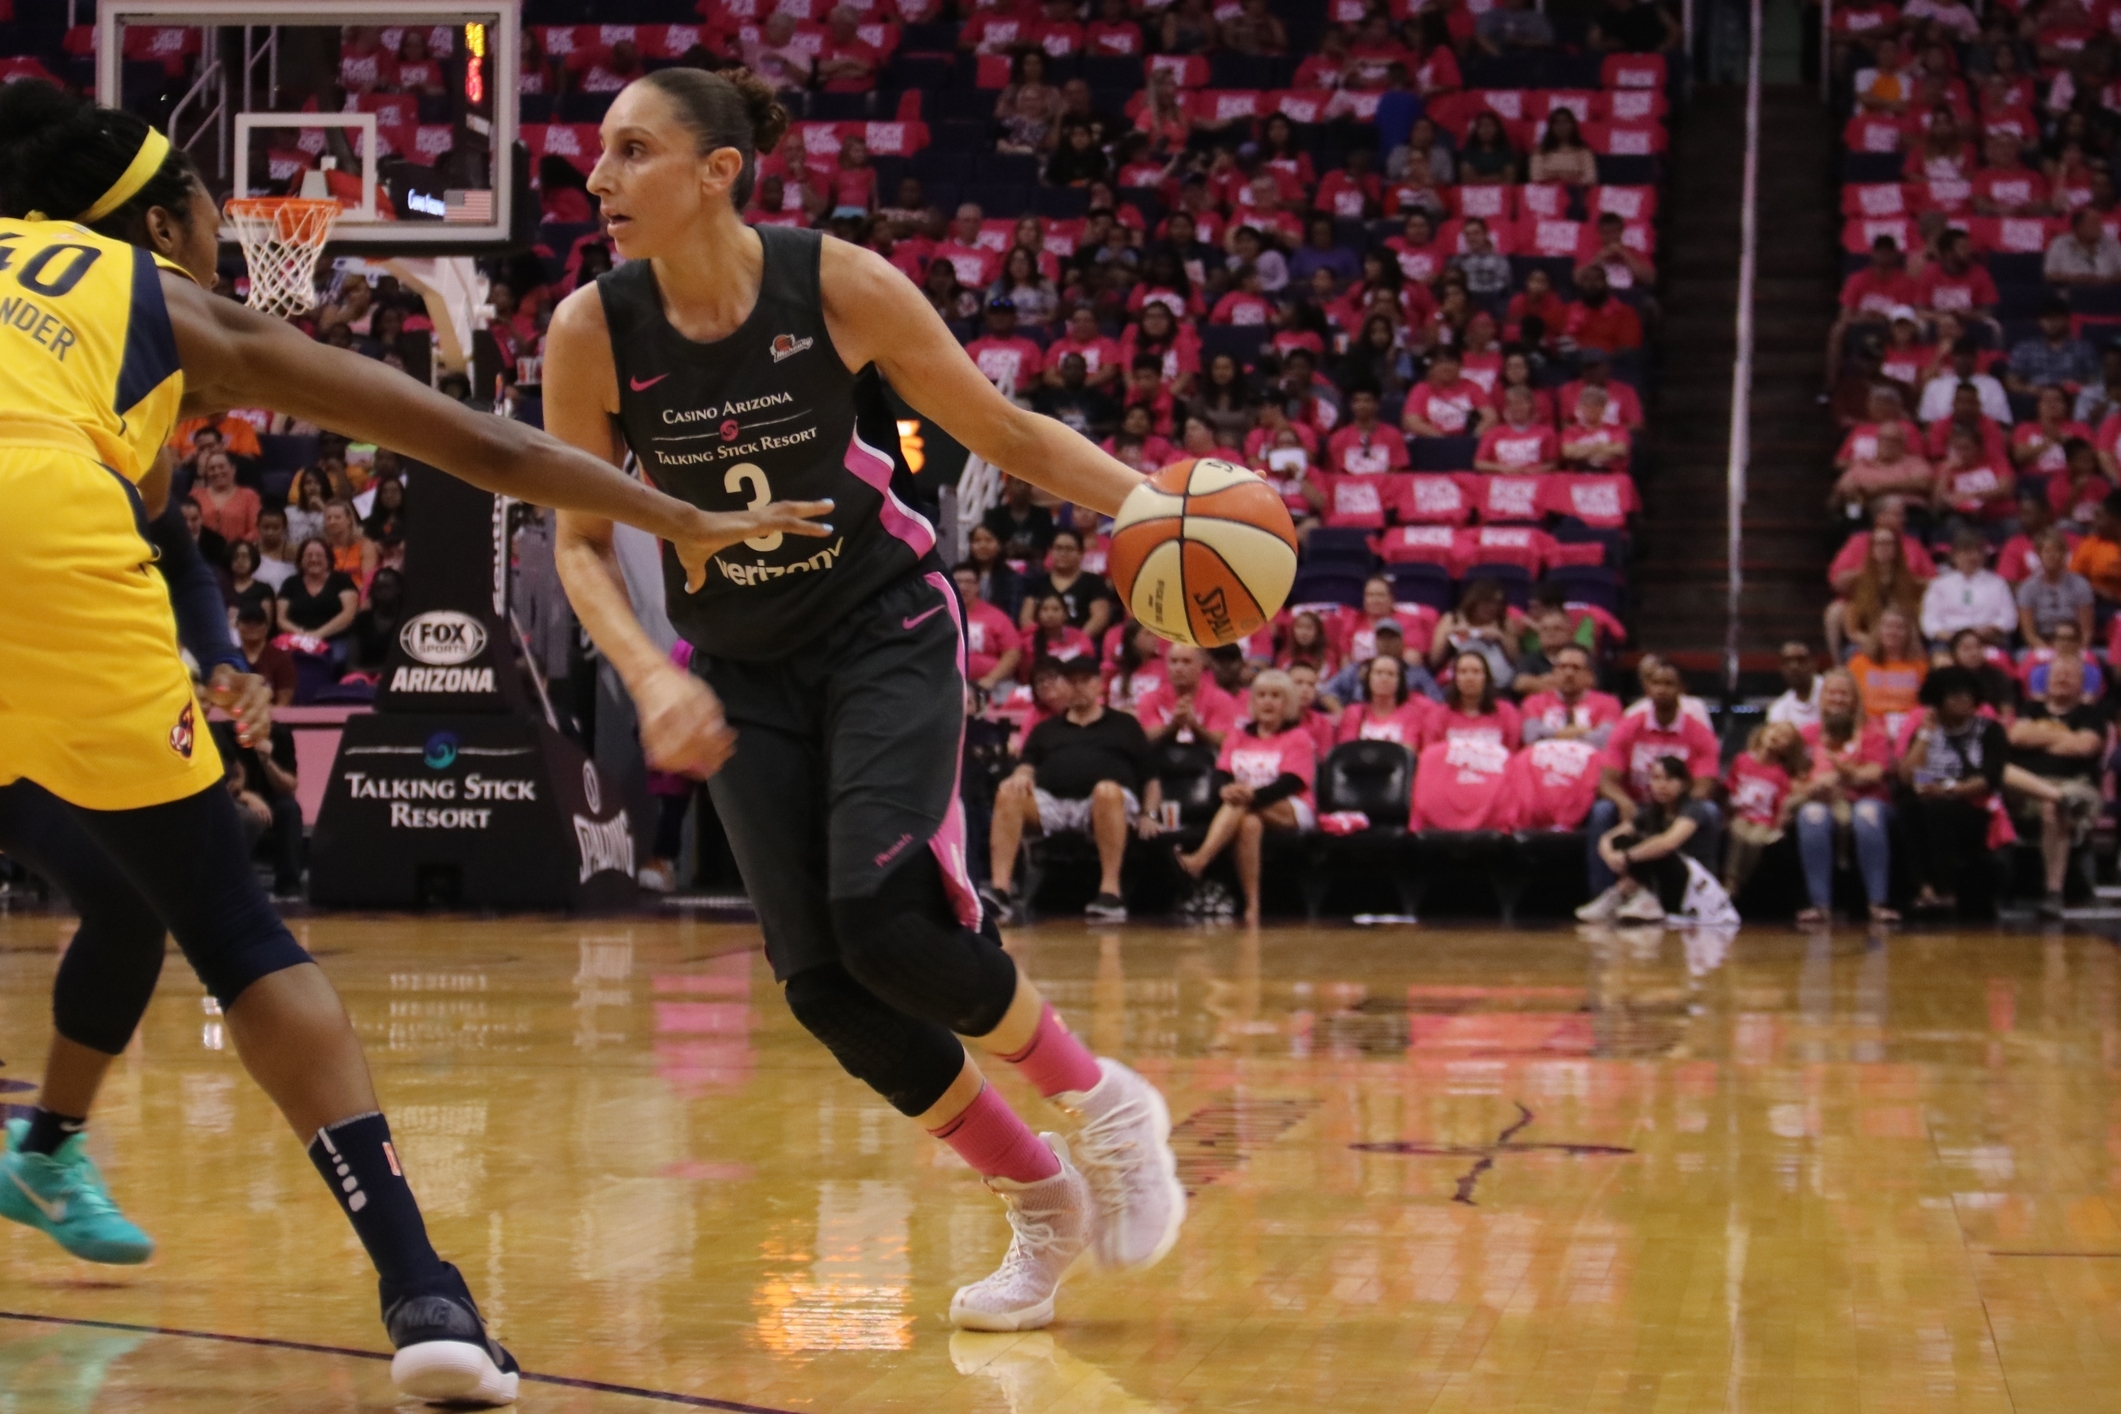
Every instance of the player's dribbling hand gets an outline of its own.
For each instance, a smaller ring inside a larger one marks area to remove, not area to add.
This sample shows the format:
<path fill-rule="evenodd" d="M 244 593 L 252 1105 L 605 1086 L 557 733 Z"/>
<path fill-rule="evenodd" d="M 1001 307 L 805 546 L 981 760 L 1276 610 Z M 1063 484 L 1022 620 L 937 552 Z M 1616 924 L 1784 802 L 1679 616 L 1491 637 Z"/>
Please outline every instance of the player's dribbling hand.
<path fill-rule="evenodd" d="M 270 735 L 273 694 L 269 683 L 261 675 L 238 672 L 231 664 L 216 665 L 208 679 L 206 695 L 210 704 L 226 712 L 234 719 L 238 741 L 247 747 L 267 739 Z"/>
<path fill-rule="evenodd" d="M 706 780 L 733 755 L 737 735 L 728 725 L 720 703 L 713 691 L 691 673 L 667 664 L 631 689 L 639 720 L 640 737 L 646 762 L 654 769 Z"/>
<path fill-rule="evenodd" d="M 695 538 L 673 542 L 673 549 L 686 572 L 688 593 L 697 592 L 707 579 L 707 562 L 720 551 L 745 541 L 781 534 L 821 539 L 832 534 L 833 526 L 816 518 L 829 514 L 835 504 L 830 500 L 812 501 L 775 501 L 737 512 L 699 512 L 695 522 L 700 528 Z"/>

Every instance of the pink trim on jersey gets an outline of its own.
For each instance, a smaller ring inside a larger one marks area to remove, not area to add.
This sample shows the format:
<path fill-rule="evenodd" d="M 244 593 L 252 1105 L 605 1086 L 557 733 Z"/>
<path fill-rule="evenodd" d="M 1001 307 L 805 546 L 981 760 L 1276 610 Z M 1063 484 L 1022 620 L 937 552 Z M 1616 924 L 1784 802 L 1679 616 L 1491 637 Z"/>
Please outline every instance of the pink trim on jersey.
<path fill-rule="evenodd" d="M 910 547 L 918 558 L 933 550 L 937 542 L 932 525 L 896 497 L 891 488 L 894 464 L 891 458 L 863 441 L 857 432 L 852 434 L 844 460 L 844 468 L 877 491 L 883 499 L 878 513 L 885 529 Z M 945 588 L 952 605 L 956 602 L 954 589 L 945 583 Z"/>
<path fill-rule="evenodd" d="M 981 905 L 967 865 L 966 832 L 961 793 L 964 730 L 961 724 L 959 746 L 948 808 L 937 832 L 929 839 L 929 848 L 936 858 L 954 909 L 963 927 L 976 930 L 981 924 Z M 957 660 L 962 698 L 967 658 L 963 616 L 954 585 L 939 572 L 929 571 L 922 578 L 940 593 L 957 633 Z"/>

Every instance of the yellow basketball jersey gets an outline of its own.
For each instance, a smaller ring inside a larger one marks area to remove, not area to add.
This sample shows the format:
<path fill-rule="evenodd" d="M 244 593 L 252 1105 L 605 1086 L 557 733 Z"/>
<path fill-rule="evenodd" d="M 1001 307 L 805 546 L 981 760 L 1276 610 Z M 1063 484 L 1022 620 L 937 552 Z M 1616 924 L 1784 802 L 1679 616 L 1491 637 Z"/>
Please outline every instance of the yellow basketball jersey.
<path fill-rule="evenodd" d="M 136 483 L 152 468 L 177 419 L 183 384 L 176 346 L 158 270 L 179 268 L 140 248 L 98 235 L 72 222 L 0 220 L 0 447 L 57 449 L 86 454 Z"/>

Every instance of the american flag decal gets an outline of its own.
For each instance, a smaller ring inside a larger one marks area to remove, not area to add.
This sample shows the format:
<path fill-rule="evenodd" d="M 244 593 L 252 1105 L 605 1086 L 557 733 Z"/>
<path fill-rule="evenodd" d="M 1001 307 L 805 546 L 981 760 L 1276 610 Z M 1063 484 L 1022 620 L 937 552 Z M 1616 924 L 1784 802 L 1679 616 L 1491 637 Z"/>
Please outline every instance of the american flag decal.
<path fill-rule="evenodd" d="M 450 189 L 445 192 L 445 220 L 453 222 L 490 222 L 493 218 L 493 194 L 491 190 Z"/>

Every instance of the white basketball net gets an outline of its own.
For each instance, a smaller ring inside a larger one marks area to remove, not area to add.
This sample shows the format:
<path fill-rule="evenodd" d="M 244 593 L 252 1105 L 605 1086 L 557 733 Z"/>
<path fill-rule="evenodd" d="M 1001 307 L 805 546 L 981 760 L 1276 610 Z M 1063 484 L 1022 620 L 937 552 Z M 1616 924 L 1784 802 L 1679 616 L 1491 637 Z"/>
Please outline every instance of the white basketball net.
<path fill-rule="evenodd" d="M 336 201 L 283 198 L 240 198 L 226 203 L 225 215 L 235 229 L 251 276 L 248 306 L 272 317 L 286 318 L 308 312 L 316 303 L 314 275 L 318 257 L 342 208 Z"/>

